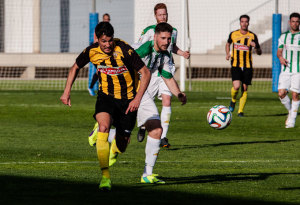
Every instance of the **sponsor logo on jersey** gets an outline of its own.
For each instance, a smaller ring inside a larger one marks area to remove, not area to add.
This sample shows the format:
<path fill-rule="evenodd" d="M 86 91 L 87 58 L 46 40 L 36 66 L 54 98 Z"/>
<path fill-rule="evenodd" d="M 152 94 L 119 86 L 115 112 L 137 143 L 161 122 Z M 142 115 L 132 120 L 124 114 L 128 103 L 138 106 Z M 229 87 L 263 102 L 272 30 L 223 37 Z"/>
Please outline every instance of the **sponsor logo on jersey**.
<path fill-rule="evenodd" d="M 246 45 L 244 45 L 237 43 L 234 44 L 234 49 L 244 51 L 249 51 L 249 47 Z"/>
<path fill-rule="evenodd" d="M 109 75 L 118 75 L 122 74 L 129 71 L 128 70 L 126 67 L 127 66 L 115 67 L 110 67 L 99 65 L 98 66 L 98 72 L 99 72 Z"/>

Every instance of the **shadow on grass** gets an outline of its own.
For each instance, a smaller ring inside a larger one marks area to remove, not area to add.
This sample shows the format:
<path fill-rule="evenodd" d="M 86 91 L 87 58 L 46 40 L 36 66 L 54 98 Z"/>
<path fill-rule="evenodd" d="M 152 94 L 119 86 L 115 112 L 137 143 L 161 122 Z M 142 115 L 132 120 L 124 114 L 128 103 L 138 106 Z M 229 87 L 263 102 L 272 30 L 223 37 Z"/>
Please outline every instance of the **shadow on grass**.
<path fill-rule="evenodd" d="M 278 143 L 294 141 L 296 140 L 269 140 L 265 141 L 257 141 L 239 142 L 235 142 L 223 143 L 213 144 L 195 145 L 181 145 L 173 146 L 170 148 L 165 150 L 169 151 L 173 151 L 185 149 L 191 149 L 195 148 L 196 149 L 210 147 L 228 146 L 233 145 L 237 145 L 254 144 L 269 144 Z"/>
<path fill-rule="evenodd" d="M 6 176 L 0 176 L 0 196 L 0 204 L 49 204 L 53 205 L 64 204 L 102 204 L 106 205 L 111 204 L 135 204 L 139 205 L 146 204 L 210 204 L 222 204 L 265 205 L 270 204 L 274 205 L 281 204 L 289 204 L 287 203 L 255 200 L 244 198 L 231 198 L 222 196 L 200 193 L 196 194 L 186 193 L 187 192 L 167 191 L 161 189 L 164 188 L 169 184 L 203 183 L 211 181 L 215 182 L 227 180 L 262 180 L 273 174 L 246 174 L 242 175 L 220 175 L 174 178 L 166 178 L 171 182 L 163 186 L 150 186 L 139 184 L 128 186 L 114 185 L 112 192 L 99 192 L 97 184 L 60 180 L 28 177 Z"/>
<path fill-rule="evenodd" d="M 287 113 L 283 113 L 279 114 L 257 114 L 253 115 L 249 114 L 245 115 L 245 117 L 275 117 L 286 116 L 289 114 Z M 300 114 L 298 111 L 298 116 Z"/>
<path fill-rule="evenodd" d="M 212 183 L 216 182 L 237 181 L 256 181 L 265 180 L 270 177 L 272 176 L 279 175 L 300 175 L 300 171 L 295 173 L 251 173 L 235 174 L 231 174 L 211 175 L 198 176 L 190 177 L 159 177 L 164 180 L 165 180 L 170 184 L 182 184 L 201 183 Z"/>
<path fill-rule="evenodd" d="M 288 187 L 284 188 L 280 188 L 277 190 L 284 190 L 288 191 L 293 190 L 300 190 L 300 187 Z"/>

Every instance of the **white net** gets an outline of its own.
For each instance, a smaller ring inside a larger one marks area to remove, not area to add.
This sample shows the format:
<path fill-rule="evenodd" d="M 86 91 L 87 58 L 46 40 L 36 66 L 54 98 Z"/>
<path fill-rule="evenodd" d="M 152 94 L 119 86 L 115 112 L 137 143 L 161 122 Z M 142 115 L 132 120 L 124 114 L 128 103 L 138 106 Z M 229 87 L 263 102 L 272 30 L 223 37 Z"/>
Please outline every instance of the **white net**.
<path fill-rule="evenodd" d="M 44 89 L 53 90 L 63 90 L 66 78 L 69 69 L 75 61 L 76 57 L 89 43 L 89 13 L 93 11 L 93 0 L 0 0 L 0 90 Z M 239 29 L 239 16 L 246 13 L 251 17 L 249 29 L 256 33 L 263 50 L 263 56 L 253 56 L 254 70 L 254 77 L 251 89 L 264 92 L 271 92 L 271 67 L 272 61 L 271 54 L 272 42 L 271 44 L 272 15 L 275 11 L 275 0 L 253 0 L 246 3 L 242 0 L 231 0 L 225 1 L 213 0 L 209 1 L 199 0 L 188 0 L 191 54 L 191 82 L 188 78 L 189 74 L 188 68 L 186 74 L 186 87 L 188 91 L 190 85 L 192 91 L 228 91 L 231 85 L 230 70 L 229 62 L 225 60 L 225 44 L 231 30 Z M 177 45 L 182 49 L 186 48 L 181 38 L 186 29 L 182 30 L 182 16 L 184 0 L 97 0 L 95 9 L 99 14 L 100 21 L 103 13 L 109 13 L 111 17 L 111 22 L 115 29 L 115 36 L 124 40 L 131 44 L 137 41 L 144 28 L 155 23 L 153 9 L 156 4 L 162 2 L 168 6 L 169 23 L 178 29 Z M 287 25 L 288 15 L 293 12 L 300 10 L 300 0 L 279 0 L 278 9 L 283 16 L 283 31 L 288 29 Z M 87 90 L 88 68 L 82 69 L 73 89 Z M 177 69 L 180 64 L 179 57 L 174 55 Z M 179 80 L 178 68 L 175 79 Z"/>

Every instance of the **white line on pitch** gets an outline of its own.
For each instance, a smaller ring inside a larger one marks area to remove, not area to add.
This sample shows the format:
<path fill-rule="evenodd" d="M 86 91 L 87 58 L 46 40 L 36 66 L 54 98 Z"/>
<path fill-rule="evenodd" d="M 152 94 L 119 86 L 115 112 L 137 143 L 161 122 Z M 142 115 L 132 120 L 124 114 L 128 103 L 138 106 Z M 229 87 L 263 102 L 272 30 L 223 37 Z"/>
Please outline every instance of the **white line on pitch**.
<path fill-rule="evenodd" d="M 38 161 L 36 162 L 0 162 L 0 165 L 19 165 L 38 164 L 95 164 L 99 162 L 97 161 L 53 161 L 54 162 L 46 161 Z M 208 163 L 265 163 L 284 162 L 300 162 L 300 160 L 218 160 L 214 161 L 199 161 L 197 162 Z M 192 163 L 189 161 L 157 161 L 157 163 Z M 119 161 L 119 163 L 135 163 L 135 161 Z"/>

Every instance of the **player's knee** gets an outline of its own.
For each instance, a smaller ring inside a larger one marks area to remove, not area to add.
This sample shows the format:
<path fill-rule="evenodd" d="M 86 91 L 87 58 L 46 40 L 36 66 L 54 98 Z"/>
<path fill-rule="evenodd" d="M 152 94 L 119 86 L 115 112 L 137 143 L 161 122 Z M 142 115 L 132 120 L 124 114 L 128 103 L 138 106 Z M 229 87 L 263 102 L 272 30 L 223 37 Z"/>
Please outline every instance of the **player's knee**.
<path fill-rule="evenodd" d="M 286 96 L 286 93 L 282 91 L 279 91 L 278 93 L 278 97 L 282 99 Z"/>
<path fill-rule="evenodd" d="M 120 152 L 122 152 L 122 153 L 126 151 L 127 146 L 130 140 L 130 138 L 131 132 L 119 130 L 117 128 L 116 137 L 116 144 Z"/>
<path fill-rule="evenodd" d="M 105 133 L 109 132 L 109 127 L 106 125 L 100 125 L 99 128 L 99 132 L 101 132 Z"/>
<path fill-rule="evenodd" d="M 161 127 L 157 128 L 156 128 L 152 130 L 148 133 L 152 138 L 159 139 L 161 138 L 162 132 L 163 131 Z"/>

